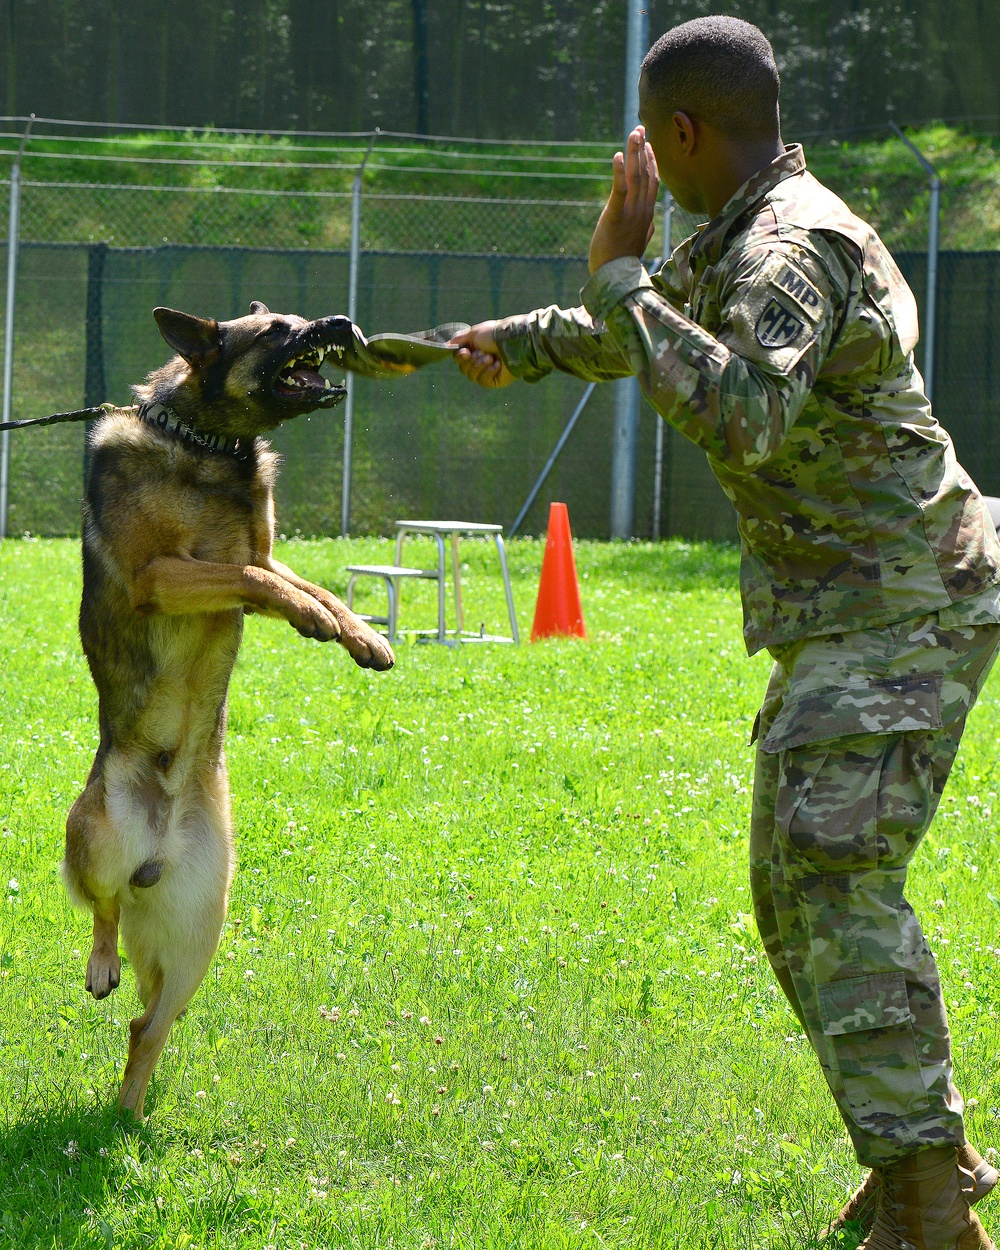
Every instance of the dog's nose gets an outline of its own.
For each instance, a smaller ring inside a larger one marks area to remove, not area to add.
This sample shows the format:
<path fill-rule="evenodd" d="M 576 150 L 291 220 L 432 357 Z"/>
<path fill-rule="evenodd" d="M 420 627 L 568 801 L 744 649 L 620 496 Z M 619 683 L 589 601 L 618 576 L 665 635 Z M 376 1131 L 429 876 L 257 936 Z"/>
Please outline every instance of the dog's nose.
<path fill-rule="evenodd" d="M 353 331 L 353 324 L 349 318 L 342 314 L 334 314 L 314 322 L 312 328 L 326 334 L 351 335 Z"/>

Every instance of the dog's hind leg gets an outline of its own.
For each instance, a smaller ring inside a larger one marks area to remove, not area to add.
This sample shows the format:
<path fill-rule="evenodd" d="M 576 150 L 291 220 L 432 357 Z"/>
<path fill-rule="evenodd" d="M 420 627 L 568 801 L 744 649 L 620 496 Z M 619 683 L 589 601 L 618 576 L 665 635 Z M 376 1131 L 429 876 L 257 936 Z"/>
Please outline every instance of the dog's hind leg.
<path fill-rule="evenodd" d="M 115 842 L 104 807 L 101 779 L 92 778 L 73 806 L 67 818 L 66 854 L 62 866 L 63 880 L 73 902 L 90 910 L 93 915 L 93 944 L 86 971 L 86 988 L 96 999 L 103 999 L 120 984 L 121 963 L 118 951 L 119 907 L 115 882 L 101 866 Z"/>
<path fill-rule="evenodd" d="M 130 1025 L 129 1054 L 118 1105 L 142 1120 L 147 1086 L 174 1022 L 199 988 L 216 950 L 226 913 L 228 889 L 232 868 L 227 799 L 223 772 L 213 802 L 202 802 L 190 809 L 169 834 L 176 853 L 168 854 L 160 880 L 152 888 L 133 893 L 122 909 L 121 925 L 125 948 L 134 967 L 146 1011 Z"/>
<path fill-rule="evenodd" d="M 182 1013 L 201 984 L 216 949 L 219 933 L 217 928 L 214 933 L 202 933 L 201 940 L 189 945 L 177 935 L 175 946 L 166 960 L 167 969 L 143 970 L 140 975 L 141 989 L 148 997 L 143 1015 L 130 1023 L 129 1053 L 119 1098 L 119 1107 L 132 1112 L 139 1121 L 143 1118 L 146 1091 L 154 1069 L 175 1021 Z"/>
<path fill-rule="evenodd" d="M 100 899 L 93 904 L 93 944 L 86 971 L 86 988 L 97 1000 L 102 999 L 119 986 L 121 971 L 121 962 L 118 950 L 118 928 L 120 911 L 117 899 Z"/>
<path fill-rule="evenodd" d="M 183 1011 L 203 980 L 214 951 L 208 951 L 206 959 L 182 967 L 175 965 L 168 974 L 163 974 L 144 985 L 150 996 L 144 1014 L 130 1022 L 129 1053 L 118 1102 L 121 1108 L 130 1112 L 139 1120 L 143 1120 L 146 1091 L 154 1069 L 176 1019 Z"/>

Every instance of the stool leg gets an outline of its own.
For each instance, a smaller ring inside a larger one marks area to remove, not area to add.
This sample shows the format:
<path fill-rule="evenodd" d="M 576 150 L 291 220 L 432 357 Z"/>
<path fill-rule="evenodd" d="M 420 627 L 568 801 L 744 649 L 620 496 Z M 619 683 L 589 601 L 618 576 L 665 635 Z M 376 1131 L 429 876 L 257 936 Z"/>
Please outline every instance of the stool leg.
<path fill-rule="evenodd" d="M 501 569 L 508 609 L 512 639 L 515 645 L 519 645 L 520 640 L 507 559 L 504 542 L 501 534 L 497 533 L 495 539 Z"/>
<path fill-rule="evenodd" d="M 353 611 L 355 585 L 358 574 L 352 574 L 348 583 L 346 599 L 348 609 Z"/>
<path fill-rule="evenodd" d="M 445 574 L 446 562 L 444 538 L 439 534 L 435 534 L 438 550 L 438 642 L 446 642 L 445 590 Z"/>
<path fill-rule="evenodd" d="M 452 535 L 452 559 L 454 583 L 454 592 L 456 608 L 456 617 L 457 629 L 460 636 L 464 628 L 464 616 L 462 599 L 458 542 L 460 537 L 455 531 Z"/>
<path fill-rule="evenodd" d="M 388 621 L 387 625 L 389 642 L 394 645 L 396 641 L 398 614 L 398 587 L 395 580 L 391 577 L 385 577 L 388 603 Z"/>

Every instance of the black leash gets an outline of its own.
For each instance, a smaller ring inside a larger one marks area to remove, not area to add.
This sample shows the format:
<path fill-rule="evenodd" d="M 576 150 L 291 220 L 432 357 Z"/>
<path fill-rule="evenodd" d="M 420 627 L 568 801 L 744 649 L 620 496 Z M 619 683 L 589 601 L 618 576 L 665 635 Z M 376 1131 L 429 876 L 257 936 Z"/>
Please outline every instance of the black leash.
<path fill-rule="evenodd" d="M 115 409 L 113 404 L 103 404 L 98 406 L 68 412 L 58 413 L 42 417 L 0 423 L 0 431 L 8 430 L 32 426 L 44 426 L 59 423 L 85 421 L 96 419 Z"/>

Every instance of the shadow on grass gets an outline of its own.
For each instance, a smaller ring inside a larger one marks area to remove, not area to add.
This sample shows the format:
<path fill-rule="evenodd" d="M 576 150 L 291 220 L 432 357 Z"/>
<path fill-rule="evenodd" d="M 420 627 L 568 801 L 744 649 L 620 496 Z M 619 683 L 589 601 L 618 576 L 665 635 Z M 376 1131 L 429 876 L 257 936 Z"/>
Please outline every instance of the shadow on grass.
<path fill-rule="evenodd" d="M 152 1140 L 143 1128 L 123 1119 L 114 1108 L 58 1108 L 30 1110 L 17 1119 L 0 1124 L 0 1175 L 3 1179 L 3 1199 L 0 1208 L 0 1244 L 5 1246 L 76 1245 L 85 1233 L 86 1244 L 113 1246 L 114 1234 L 100 1214 L 110 1198 L 135 1176 L 128 1156 L 138 1149 L 147 1154 Z M 123 1137 L 128 1139 L 130 1149 L 122 1150 Z"/>

